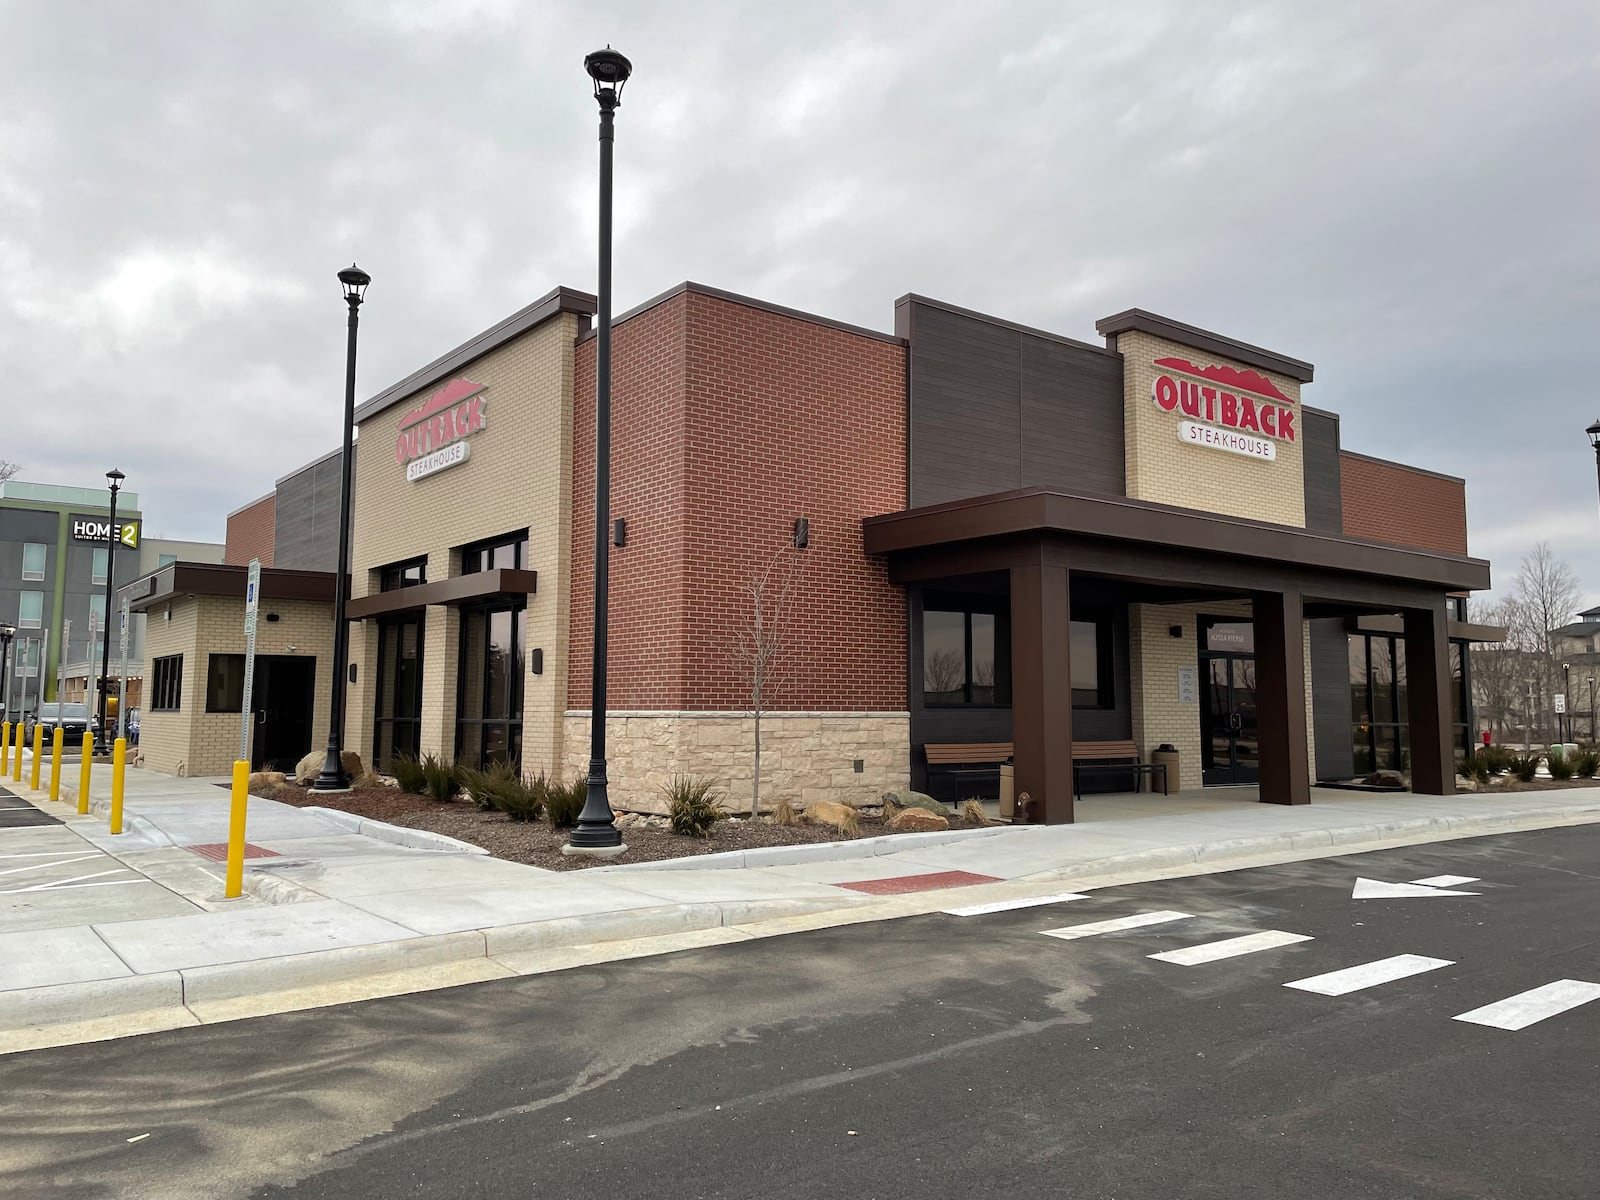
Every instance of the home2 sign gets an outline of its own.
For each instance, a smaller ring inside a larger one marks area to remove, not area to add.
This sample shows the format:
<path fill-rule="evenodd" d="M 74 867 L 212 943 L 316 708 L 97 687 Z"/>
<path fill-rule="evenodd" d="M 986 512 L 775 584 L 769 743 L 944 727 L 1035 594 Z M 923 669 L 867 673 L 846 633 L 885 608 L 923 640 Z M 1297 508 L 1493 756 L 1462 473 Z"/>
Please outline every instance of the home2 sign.
<path fill-rule="evenodd" d="M 1153 382 L 1153 400 L 1161 410 L 1191 418 L 1178 424 L 1179 441 L 1271 461 L 1277 458 L 1277 443 L 1297 440 L 1293 402 L 1270 380 L 1255 371 L 1220 365 L 1198 366 L 1183 358 L 1169 357 L 1153 360 L 1160 372 Z"/>
<path fill-rule="evenodd" d="M 397 463 L 405 467 L 407 479 L 412 482 L 467 461 L 470 455 L 469 437 L 486 427 L 486 387 L 463 377 L 451 380 L 400 421 L 396 452 Z"/>

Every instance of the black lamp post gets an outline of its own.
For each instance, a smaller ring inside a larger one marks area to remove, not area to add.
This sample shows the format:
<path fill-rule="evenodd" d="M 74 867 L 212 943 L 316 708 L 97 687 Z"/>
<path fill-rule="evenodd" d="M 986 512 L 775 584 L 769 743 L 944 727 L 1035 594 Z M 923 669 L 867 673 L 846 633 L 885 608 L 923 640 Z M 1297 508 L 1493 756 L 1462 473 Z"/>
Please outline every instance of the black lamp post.
<path fill-rule="evenodd" d="M 334 612 L 335 623 L 330 704 L 330 730 L 323 768 L 311 784 L 311 791 L 341 791 L 350 788 L 350 779 L 343 769 L 342 752 L 347 685 L 348 629 L 346 615 L 352 481 L 352 453 L 356 360 L 359 308 L 372 278 L 353 263 L 350 267 L 338 272 L 348 310 L 347 366 L 343 423 L 343 449 L 341 465 L 340 517 Z"/>
<path fill-rule="evenodd" d="M 1561 668 L 1563 673 L 1563 707 L 1567 709 L 1558 725 L 1565 725 L 1563 742 L 1571 741 L 1572 715 L 1573 703 L 1570 691 L 1570 663 L 1563 663 Z"/>
<path fill-rule="evenodd" d="M 107 737 L 106 708 L 109 665 L 109 616 L 113 609 L 113 595 L 115 583 L 115 555 L 119 540 L 117 520 L 117 499 L 124 473 L 117 469 L 106 472 L 110 496 L 104 614 L 101 622 L 102 656 L 97 713 L 98 721 L 97 737 L 104 753 L 111 746 L 111 739 Z"/>
<path fill-rule="evenodd" d="M 619 854 L 624 846 L 609 803 L 606 755 L 609 541 L 611 346 L 612 171 L 615 111 L 624 85 L 631 73 L 631 61 L 609 47 L 586 56 L 585 63 L 600 110 L 599 235 L 597 306 L 595 500 L 594 606 L 591 702 L 591 751 L 585 804 L 565 851 L 602 855 Z"/>
<path fill-rule="evenodd" d="M 1597 480 L 1600 480 L 1600 418 L 1585 429 L 1596 455 L 1597 475 Z"/>
<path fill-rule="evenodd" d="M 9 693 L 10 681 L 8 677 L 9 653 L 16 629 L 9 624 L 0 624 L 0 717 L 9 722 L 15 720 L 10 710 Z"/>

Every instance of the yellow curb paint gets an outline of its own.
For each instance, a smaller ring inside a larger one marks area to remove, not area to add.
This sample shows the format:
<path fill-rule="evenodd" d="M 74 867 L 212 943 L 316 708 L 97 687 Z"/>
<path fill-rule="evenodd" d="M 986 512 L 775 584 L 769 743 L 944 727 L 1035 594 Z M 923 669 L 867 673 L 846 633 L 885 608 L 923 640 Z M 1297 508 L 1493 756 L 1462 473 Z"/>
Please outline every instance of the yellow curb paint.
<path fill-rule="evenodd" d="M 125 738 L 117 738 L 114 743 L 112 771 L 112 787 L 109 832 L 113 834 L 122 834 L 122 829 L 126 742 Z"/>
<path fill-rule="evenodd" d="M 85 732 L 82 743 L 79 786 L 77 797 L 77 810 L 80 815 L 87 815 L 90 810 L 90 787 L 93 750 L 93 733 Z"/>
<path fill-rule="evenodd" d="M 225 881 L 225 898 L 238 898 L 242 892 L 242 877 L 245 841 L 248 792 L 249 763 L 243 760 L 236 760 L 233 764 L 230 819 Z"/>

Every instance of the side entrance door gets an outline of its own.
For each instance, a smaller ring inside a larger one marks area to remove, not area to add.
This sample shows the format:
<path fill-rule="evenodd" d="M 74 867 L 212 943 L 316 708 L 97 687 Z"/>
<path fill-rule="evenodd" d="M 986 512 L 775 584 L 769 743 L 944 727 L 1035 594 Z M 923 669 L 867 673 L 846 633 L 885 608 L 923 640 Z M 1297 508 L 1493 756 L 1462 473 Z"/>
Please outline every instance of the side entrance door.
<path fill-rule="evenodd" d="M 1223 618 L 1202 618 L 1200 630 L 1200 668 L 1204 693 L 1201 706 L 1202 780 L 1205 786 L 1233 786 L 1259 782 L 1259 748 L 1253 630 L 1249 622 Z"/>
<path fill-rule="evenodd" d="M 310 656 L 266 655 L 257 657 L 253 702 L 256 725 L 251 767 L 256 770 L 281 770 L 292 773 L 299 761 L 311 749 L 316 659 Z"/>

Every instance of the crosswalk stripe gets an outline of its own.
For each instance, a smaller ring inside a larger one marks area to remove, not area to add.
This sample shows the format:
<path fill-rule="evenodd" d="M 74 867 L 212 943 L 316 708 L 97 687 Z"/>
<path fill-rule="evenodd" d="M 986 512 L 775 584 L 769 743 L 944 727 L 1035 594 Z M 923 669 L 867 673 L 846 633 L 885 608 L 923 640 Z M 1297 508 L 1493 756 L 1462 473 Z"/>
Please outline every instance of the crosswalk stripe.
<path fill-rule="evenodd" d="M 1191 914 L 1167 910 L 1142 913 L 1124 917 L 1042 931 L 1047 936 L 1068 940 L 1131 929 L 1189 918 Z"/>
<path fill-rule="evenodd" d="M 1562 979 L 1456 1016 L 1451 1019 L 1512 1031 L 1516 1031 L 1586 1003 L 1600 998 L 1600 984 L 1568 979 Z"/>
<path fill-rule="evenodd" d="M 1194 966 L 1311 940 L 1310 936 L 1274 930 L 1270 930 L 1149 955 L 1153 959 L 1186 966 Z"/>
<path fill-rule="evenodd" d="M 1337 996 L 1419 974 L 1453 964 L 1453 960 L 1445 960 L 1410 954 L 1403 954 L 1332 972 L 1286 983 L 1285 987 L 1331 996 Z"/>
<path fill-rule="evenodd" d="M 1456 875 L 1442 875 L 1410 881 L 1416 885 L 1450 888 L 1466 884 L 1480 882 L 1479 877 L 1467 877 Z"/>
<path fill-rule="evenodd" d="M 975 904 L 941 910 L 944 914 L 965 917 L 1066 902 L 1088 898 L 1083 894 L 1069 892 L 1040 897 L 1006 900 Z"/>

